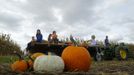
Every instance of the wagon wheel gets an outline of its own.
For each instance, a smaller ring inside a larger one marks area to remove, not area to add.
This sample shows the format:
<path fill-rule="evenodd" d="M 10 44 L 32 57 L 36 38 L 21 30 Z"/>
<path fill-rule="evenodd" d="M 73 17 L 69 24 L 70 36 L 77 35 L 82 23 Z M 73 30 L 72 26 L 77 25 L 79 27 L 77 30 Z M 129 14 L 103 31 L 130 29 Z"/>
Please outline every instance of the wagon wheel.
<path fill-rule="evenodd" d="M 127 48 L 125 48 L 120 46 L 116 48 L 115 55 L 118 60 L 127 60 L 128 58 L 128 52 Z"/>

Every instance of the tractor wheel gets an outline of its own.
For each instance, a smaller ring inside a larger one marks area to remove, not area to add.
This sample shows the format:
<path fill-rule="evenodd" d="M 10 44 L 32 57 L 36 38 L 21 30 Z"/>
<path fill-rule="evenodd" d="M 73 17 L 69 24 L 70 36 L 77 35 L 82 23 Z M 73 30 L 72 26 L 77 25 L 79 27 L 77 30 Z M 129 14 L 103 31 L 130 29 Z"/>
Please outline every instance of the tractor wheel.
<path fill-rule="evenodd" d="M 128 49 L 120 46 L 118 47 L 117 47 L 115 51 L 115 55 L 118 60 L 127 60 L 128 58 Z"/>
<path fill-rule="evenodd" d="M 97 52 L 94 56 L 94 60 L 97 61 L 102 61 L 103 57 L 101 53 Z"/>

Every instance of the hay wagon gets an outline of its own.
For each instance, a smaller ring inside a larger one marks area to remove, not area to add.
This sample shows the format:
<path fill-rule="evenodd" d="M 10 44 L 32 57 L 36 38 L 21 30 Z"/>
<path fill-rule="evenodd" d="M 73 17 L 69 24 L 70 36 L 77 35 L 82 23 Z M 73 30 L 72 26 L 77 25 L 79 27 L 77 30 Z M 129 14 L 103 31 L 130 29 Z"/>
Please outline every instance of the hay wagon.
<path fill-rule="evenodd" d="M 105 48 L 107 47 L 92 46 L 87 46 L 85 47 L 89 52 L 91 56 L 96 61 L 107 60 L 111 60 L 116 57 L 118 60 L 127 60 L 127 59 L 129 56 L 129 52 L 128 48 L 124 45 L 120 44 L 122 45 L 116 45 L 112 46 Z M 61 56 L 62 52 L 64 49 L 65 48 L 70 45 L 67 43 L 60 43 L 56 44 L 52 43 L 36 43 L 31 47 L 26 49 L 31 53 L 41 52 L 47 54 L 49 53 L 47 52 L 50 52 L 59 56 Z"/>

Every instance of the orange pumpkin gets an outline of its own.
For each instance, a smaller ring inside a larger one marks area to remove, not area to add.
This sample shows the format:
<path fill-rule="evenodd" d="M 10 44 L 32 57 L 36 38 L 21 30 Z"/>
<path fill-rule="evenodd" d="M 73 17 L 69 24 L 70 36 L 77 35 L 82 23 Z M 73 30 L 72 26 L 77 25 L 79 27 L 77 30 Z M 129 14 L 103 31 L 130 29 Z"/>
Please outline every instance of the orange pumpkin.
<path fill-rule="evenodd" d="M 86 48 L 82 47 L 69 46 L 67 47 L 63 50 L 62 57 L 64 61 L 65 65 L 65 70 L 70 71 L 88 71 L 90 69 L 91 61 L 91 57 L 89 53 Z"/>
<path fill-rule="evenodd" d="M 24 60 L 20 60 L 18 61 L 17 61 L 12 64 L 11 63 L 11 67 L 12 71 L 19 72 L 23 72 L 27 70 L 28 66 L 27 67 L 27 62 Z"/>
<path fill-rule="evenodd" d="M 19 54 L 15 53 L 19 58 L 19 60 L 15 61 L 12 65 L 11 63 L 11 67 L 12 71 L 18 72 L 22 72 L 26 71 L 28 67 L 27 63 Z"/>

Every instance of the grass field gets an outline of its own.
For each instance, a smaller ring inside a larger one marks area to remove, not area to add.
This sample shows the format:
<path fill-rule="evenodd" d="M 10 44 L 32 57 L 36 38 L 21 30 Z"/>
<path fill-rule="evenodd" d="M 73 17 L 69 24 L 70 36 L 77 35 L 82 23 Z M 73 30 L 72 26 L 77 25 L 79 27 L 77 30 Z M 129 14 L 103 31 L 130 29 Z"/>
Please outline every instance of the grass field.
<path fill-rule="evenodd" d="M 0 61 L 1 65 L 3 63 L 9 63 L 10 61 L 10 57 L 8 56 L 0 56 Z"/>
<path fill-rule="evenodd" d="M 12 61 L 10 60 L 17 60 L 19 58 L 15 56 L 0 56 L 0 64 L 7 63 L 11 63 Z"/>
<path fill-rule="evenodd" d="M 76 74 L 81 75 L 133 75 L 134 73 L 134 60 L 132 59 L 127 60 L 129 61 L 119 61 L 115 60 L 109 61 L 105 61 L 97 62 L 93 61 L 90 69 L 88 72 L 64 72 L 59 74 L 55 73 L 50 73 L 53 75 L 78 75 Z M 42 74 L 39 74 L 35 72 L 31 71 L 33 72 L 25 72 L 20 74 L 18 73 L 12 72 L 10 68 L 10 62 L 11 64 L 10 58 L 14 56 L 0 56 L 0 74 L 5 75 L 12 75 L 10 74 L 15 75 L 13 74 L 20 75 L 38 75 L 36 74 L 40 75 L 44 75 L 49 73 Z"/>

